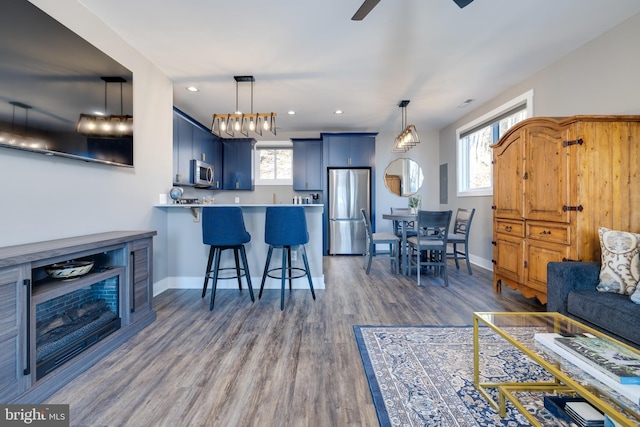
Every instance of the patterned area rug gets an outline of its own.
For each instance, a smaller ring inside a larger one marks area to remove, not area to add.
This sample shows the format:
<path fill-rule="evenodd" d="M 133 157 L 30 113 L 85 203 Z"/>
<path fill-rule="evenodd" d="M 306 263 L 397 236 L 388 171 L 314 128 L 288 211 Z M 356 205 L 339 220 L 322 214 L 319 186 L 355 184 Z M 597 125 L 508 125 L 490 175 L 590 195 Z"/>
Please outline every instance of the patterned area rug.
<path fill-rule="evenodd" d="M 473 329 L 469 327 L 394 327 L 354 326 L 355 335 L 381 426 L 530 426 L 529 422 L 514 408 L 508 406 L 507 417 L 502 418 L 477 391 L 473 383 Z M 551 381 L 550 376 L 520 352 L 485 328 L 480 328 L 482 382 L 501 382 L 510 380 Z M 544 409 L 541 395 L 520 393 L 519 397 L 529 411 L 544 425 L 563 425 Z"/>

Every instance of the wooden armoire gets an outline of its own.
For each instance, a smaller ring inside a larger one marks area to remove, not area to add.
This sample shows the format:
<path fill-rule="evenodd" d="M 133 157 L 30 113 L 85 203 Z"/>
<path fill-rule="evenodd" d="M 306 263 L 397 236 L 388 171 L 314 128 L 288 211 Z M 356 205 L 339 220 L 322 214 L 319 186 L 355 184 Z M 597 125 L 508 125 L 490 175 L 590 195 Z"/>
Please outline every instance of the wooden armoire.
<path fill-rule="evenodd" d="M 500 292 L 502 284 L 518 290 L 527 297 L 535 297 L 546 304 L 547 284 L 547 263 L 554 261 L 600 261 L 599 227 L 640 233 L 640 116 L 574 116 L 562 118 L 538 117 L 527 119 L 514 126 L 493 146 L 494 178 L 493 214 L 494 222 L 493 238 L 494 292 Z"/>

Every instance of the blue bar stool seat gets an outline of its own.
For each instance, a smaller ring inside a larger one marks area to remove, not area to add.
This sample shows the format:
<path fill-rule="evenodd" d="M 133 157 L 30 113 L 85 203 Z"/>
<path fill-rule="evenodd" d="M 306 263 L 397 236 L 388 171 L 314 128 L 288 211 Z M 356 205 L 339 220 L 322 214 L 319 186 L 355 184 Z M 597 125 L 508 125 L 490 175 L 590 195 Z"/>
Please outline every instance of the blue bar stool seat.
<path fill-rule="evenodd" d="M 261 298 L 267 276 L 281 280 L 281 311 L 284 307 L 285 280 L 289 280 L 289 288 L 291 292 L 292 279 L 307 277 L 312 296 L 315 301 L 315 295 L 305 247 L 309 240 L 304 207 L 294 207 L 283 206 L 279 207 L 267 207 L 265 218 L 265 241 L 269 246 L 259 294 L 259 299 Z M 291 267 L 291 249 L 299 249 L 303 260 L 304 268 Z M 273 248 L 282 250 L 282 261 L 280 267 L 269 269 Z"/>
<path fill-rule="evenodd" d="M 210 310 L 213 310 L 218 279 L 237 279 L 240 291 L 242 288 L 241 277 L 245 276 L 252 302 L 254 298 L 249 269 L 244 244 L 250 242 L 252 236 L 246 231 L 241 208 L 237 207 L 213 207 L 209 208 L 203 208 L 201 216 L 203 243 L 210 246 L 208 261 L 203 285 L 202 298 L 205 297 L 208 281 L 212 278 L 212 290 L 210 306 Z M 231 267 L 220 268 L 220 259 L 222 250 L 233 249 L 235 261 L 235 268 Z M 235 270 L 234 275 L 219 278 L 219 272 L 226 270 Z M 239 254 L 242 261 L 242 267 L 239 262 Z"/>

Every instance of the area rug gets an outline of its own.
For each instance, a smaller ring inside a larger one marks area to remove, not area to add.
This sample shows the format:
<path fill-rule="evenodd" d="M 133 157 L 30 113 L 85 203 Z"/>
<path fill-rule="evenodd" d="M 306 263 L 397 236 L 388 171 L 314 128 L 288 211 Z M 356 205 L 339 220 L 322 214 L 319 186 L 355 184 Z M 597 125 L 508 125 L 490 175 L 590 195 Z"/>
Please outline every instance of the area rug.
<path fill-rule="evenodd" d="M 354 326 L 355 335 L 379 420 L 380 426 L 530 426 L 529 422 L 513 407 L 508 407 L 507 417 L 502 418 L 477 391 L 473 383 L 473 329 L 469 327 L 400 327 Z M 481 349 L 481 367 L 482 382 L 497 382 L 519 380 L 550 381 L 550 375 L 519 352 L 486 328 L 480 328 Z M 520 397 L 526 407 L 544 425 L 562 425 L 545 410 L 540 396 L 523 393 Z"/>

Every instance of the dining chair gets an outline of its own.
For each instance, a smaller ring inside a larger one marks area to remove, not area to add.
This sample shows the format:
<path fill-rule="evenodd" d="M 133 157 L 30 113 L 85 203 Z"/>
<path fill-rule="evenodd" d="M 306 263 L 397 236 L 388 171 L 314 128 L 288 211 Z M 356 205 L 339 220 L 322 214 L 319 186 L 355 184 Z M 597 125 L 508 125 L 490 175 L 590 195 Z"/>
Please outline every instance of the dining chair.
<path fill-rule="evenodd" d="M 365 225 L 366 237 L 366 247 L 365 260 L 363 266 L 366 270 L 366 274 L 369 275 L 371 269 L 372 261 L 374 257 L 388 258 L 390 261 L 390 268 L 394 268 L 396 274 L 399 273 L 399 250 L 400 238 L 396 235 L 391 233 L 381 232 L 373 233 L 370 219 L 368 214 L 364 208 L 361 208 L 360 211 Z M 375 248 L 377 244 L 384 245 L 388 245 L 388 250 L 383 251 L 379 251 Z"/>
<path fill-rule="evenodd" d="M 466 209 L 458 208 L 454 222 L 453 233 L 449 233 L 447 237 L 448 243 L 452 245 L 452 250 L 447 253 L 447 258 L 455 260 L 456 268 L 459 269 L 459 259 L 465 259 L 469 275 L 472 275 L 472 271 L 469 259 L 468 247 L 468 243 L 472 220 L 475 212 L 475 208 L 471 209 Z M 465 245 L 461 250 L 458 245 Z"/>
<path fill-rule="evenodd" d="M 202 209 L 201 219 L 203 244 L 210 246 L 208 261 L 203 284 L 202 298 L 205 297 L 209 279 L 212 279 L 212 291 L 210 305 L 210 310 L 213 310 L 218 279 L 237 279 L 240 291 L 242 288 L 241 277 L 245 277 L 252 302 L 254 301 L 254 297 L 244 243 L 250 242 L 252 236 L 246 231 L 241 207 L 212 207 Z M 235 267 L 228 267 L 220 268 L 221 253 L 225 250 L 233 250 L 235 262 Z M 219 277 L 219 273 L 228 270 L 234 270 L 234 274 Z M 239 262 L 240 257 L 242 261 L 242 267 Z"/>
<path fill-rule="evenodd" d="M 418 211 L 417 227 L 418 235 L 412 237 L 408 239 L 408 244 L 415 258 L 410 261 L 416 265 L 417 279 L 418 286 L 421 286 L 421 271 L 423 267 L 433 268 L 434 274 L 441 271 L 444 279 L 444 286 L 448 287 L 447 262 L 447 237 L 452 215 L 452 211 L 423 211 Z"/>
<path fill-rule="evenodd" d="M 284 308 L 285 281 L 289 281 L 289 290 L 291 291 L 293 279 L 307 277 L 313 299 L 316 299 L 305 246 L 309 238 L 304 208 L 300 206 L 291 207 L 283 206 L 279 207 L 267 207 L 265 214 L 265 243 L 269 244 L 268 252 L 259 293 L 259 299 L 261 298 L 267 276 L 281 280 L 281 302 L 280 307 L 282 312 Z M 282 249 L 281 267 L 270 268 L 271 257 L 274 249 Z M 304 268 L 292 267 L 291 251 L 297 249 L 301 252 Z"/>
<path fill-rule="evenodd" d="M 417 232 L 415 228 L 415 221 L 406 221 L 405 225 L 406 229 L 407 237 L 409 237 L 417 235 Z M 394 219 L 393 224 L 393 230 L 394 234 L 400 237 L 402 236 L 402 231 L 400 221 Z M 398 208 L 390 207 L 390 214 L 409 214 L 409 208 Z"/>

